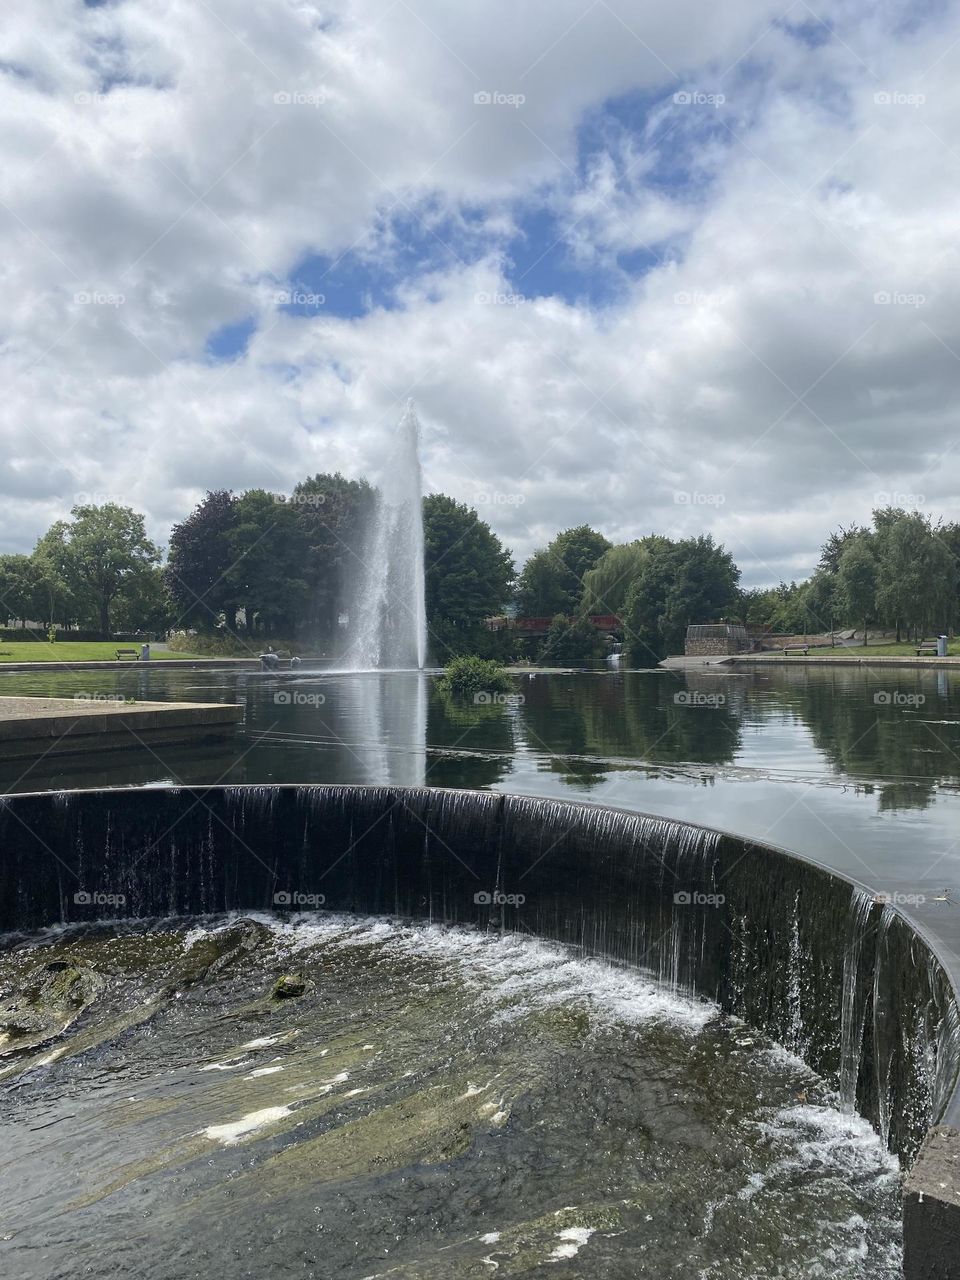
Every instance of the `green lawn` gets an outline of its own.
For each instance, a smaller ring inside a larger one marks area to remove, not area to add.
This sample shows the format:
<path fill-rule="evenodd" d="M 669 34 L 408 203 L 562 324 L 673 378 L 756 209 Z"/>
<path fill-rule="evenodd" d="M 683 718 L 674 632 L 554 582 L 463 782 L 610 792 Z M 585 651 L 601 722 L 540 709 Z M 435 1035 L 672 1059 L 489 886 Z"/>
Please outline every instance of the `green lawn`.
<path fill-rule="evenodd" d="M 51 643 L 36 641 L 0 642 L 0 663 L 29 662 L 54 662 L 115 661 L 117 648 L 135 648 L 139 654 L 140 646 L 115 642 L 63 642 Z M 181 652 L 158 651 L 152 647 L 153 659 L 172 659 L 179 660 L 190 659 L 199 656 Z"/>
<path fill-rule="evenodd" d="M 864 657 L 877 656 L 896 656 L 916 658 L 917 645 L 904 643 L 890 643 L 879 645 L 867 645 L 857 644 L 850 646 L 822 647 L 812 647 L 809 652 L 810 657 L 848 656 Z M 960 656 L 960 641 L 948 642 L 947 651 L 949 657 Z"/>

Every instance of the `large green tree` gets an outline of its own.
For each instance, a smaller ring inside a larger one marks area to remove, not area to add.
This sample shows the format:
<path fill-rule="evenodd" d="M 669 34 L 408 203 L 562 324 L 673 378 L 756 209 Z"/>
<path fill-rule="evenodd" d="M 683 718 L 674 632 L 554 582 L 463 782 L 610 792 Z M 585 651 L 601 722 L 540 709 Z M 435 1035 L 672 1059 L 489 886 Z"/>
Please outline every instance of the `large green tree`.
<path fill-rule="evenodd" d="M 346 599 L 349 583 L 362 571 L 364 526 L 373 506 L 375 492 L 365 479 L 350 480 L 338 474 L 317 474 L 297 484 L 289 500 L 299 519 L 306 538 L 306 560 L 301 570 L 309 588 L 304 624 L 311 632 L 329 638 L 334 634 L 339 610 Z"/>
<path fill-rule="evenodd" d="M 552 617 L 557 614 L 571 615 L 578 611 L 582 597 L 584 577 L 611 548 L 609 540 L 586 524 L 562 531 L 544 548 L 535 552 L 526 563 L 517 581 L 516 604 L 520 616 Z"/>
<path fill-rule="evenodd" d="M 737 605 L 739 572 L 731 556 L 708 535 L 682 540 L 652 553 L 628 592 L 625 604 L 626 648 L 631 661 L 638 663 L 658 661 L 669 654 L 682 653 L 687 625 L 715 621 Z"/>
<path fill-rule="evenodd" d="M 848 541 L 840 557 L 838 565 L 838 590 L 847 618 L 863 628 L 863 644 L 867 645 L 867 634 L 869 623 L 875 615 L 878 583 L 878 566 L 870 534 L 862 533 Z"/>
<path fill-rule="evenodd" d="M 23 554 L 2 554 L 0 558 L 0 616 L 7 622 L 14 620 L 24 623 L 28 620 L 41 620 L 36 612 L 37 598 L 37 569 L 31 557 Z"/>
<path fill-rule="evenodd" d="M 232 597 L 233 587 L 227 578 L 233 555 L 230 538 L 238 522 L 237 500 L 232 492 L 225 490 L 209 491 L 189 516 L 172 528 L 166 570 L 169 590 L 178 614 L 178 620 L 202 630 L 212 630 L 223 622 L 232 629 L 235 625 L 236 599 Z"/>
<path fill-rule="evenodd" d="M 954 566 L 949 546 L 932 526 L 929 518 L 921 513 L 888 508 L 874 512 L 875 531 L 873 539 L 877 564 L 876 615 L 887 624 L 896 626 L 898 639 L 903 625 L 920 637 L 931 629 L 946 626 L 952 614 Z"/>
<path fill-rule="evenodd" d="M 669 540 L 659 535 L 650 535 L 639 540 L 610 547 L 583 577 L 584 588 L 580 609 L 581 613 L 622 615 L 627 593 L 654 551 L 669 548 Z"/>
<path fill-rule="evenodd" d="M 146 536 L 143 516 L 130 508 L 109 502 L 103 505 L 79 505 L 72 508 L 70 521 L 58 521 L 41 541 L 41 554 L 50 567 L 68 586 L 79 620 L 94 624 L 105 637 L 111 630 L 111 611 L 118 600 L 137 590 L 142 580 L 160 561 L 160 551 Z"/>
<path fill-rule="evenodd" d="M 225 578 L 231 598 L 239 602 L 244 611 L 246 632 L 285 637 L 294 634 L 307 608 L 309 589 L 304 574 L 307 546 L 306 534 L 296 509 L 281 497 L 258 488 L 244 493 L 236 503 L 236 522 L 228 537 L 230 563 Z"/>
<path fill-rule="evenodd" d="M 470 508 L 443 494 L 433 494 L 424 499 L 425 588 L 427 621 L 435 659 L 445 661 L 459 653 L 484 652 L 489 648 L 489 635 L 483 628 L 483 619 L 501 612 L 509 598 L 514 571 L 511 555 L 486 523 Z"/>

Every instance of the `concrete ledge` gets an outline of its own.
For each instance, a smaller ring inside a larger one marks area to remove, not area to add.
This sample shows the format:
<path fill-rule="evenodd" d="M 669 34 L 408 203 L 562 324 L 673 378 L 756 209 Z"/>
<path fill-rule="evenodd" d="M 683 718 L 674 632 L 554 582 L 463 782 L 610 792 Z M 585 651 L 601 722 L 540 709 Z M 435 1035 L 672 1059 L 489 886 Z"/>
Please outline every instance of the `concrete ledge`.
<path fill-rule="evenodd" d="M 766 665 L 807 666 L 879 666 L 946 669 L 960 666 L 960 657 L 923 657 L 870 655 L 860 656 L 832 651 L 830 656 L 793 656 L 780 653 L 738 655 L 729 660 L 738 666 L 745 665 L 762 666 Z"/>
<path fill-rule="evenodd" d="M 237 704 L 127 702 L 92 699 L 0 697 L 0 759 L 25 758 L 42 754 L 61 754 L 127 748 L 132 745 L 197 741 L 231 734 L 243 717 L 243 707 Z"/>
<path fill-rule="evenodd" d="M 928 1131 L 904 1185 L 903 1215 L 904 1233 L 904 1274 L 907 1280 L 957 1280 L 960 1275 L 960 1130 L 949 1126 L 939 1126 Z"/>

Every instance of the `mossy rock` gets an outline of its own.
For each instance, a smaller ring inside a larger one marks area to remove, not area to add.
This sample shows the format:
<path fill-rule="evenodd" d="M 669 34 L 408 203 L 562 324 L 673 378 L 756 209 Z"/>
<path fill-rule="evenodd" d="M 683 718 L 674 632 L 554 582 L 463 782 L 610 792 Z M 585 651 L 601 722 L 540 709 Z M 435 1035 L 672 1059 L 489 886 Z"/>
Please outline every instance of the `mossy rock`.
<path fill-rule="evenodd" d="M 306 987 L 306 983 L 302 974 L 289 974 L 280 976 L 274 984 L 271 993 L 271 998 L 275 1000 L 283 1000 L 297 998 L 304 994 Z"/>

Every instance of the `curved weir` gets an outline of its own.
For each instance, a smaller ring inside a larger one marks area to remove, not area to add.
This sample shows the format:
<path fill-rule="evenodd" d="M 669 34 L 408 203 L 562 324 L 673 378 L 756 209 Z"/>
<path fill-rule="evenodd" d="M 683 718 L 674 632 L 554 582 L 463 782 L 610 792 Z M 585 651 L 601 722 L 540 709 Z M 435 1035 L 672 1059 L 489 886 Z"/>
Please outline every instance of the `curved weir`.
<path fill-rule="evenodd" d="M 196 789 L 160 788 L 15 795 L 0 803 L 0 932 L 28 932 L 58 922 L 316 907 L 508 930 L 520 929 L 649 971 L 673 989 L 706 997 L 798 1055 L 836 1087 L 846 1105 L 866 1116 L 911 1170 L 905 1198 L 905 1270 L 908 1277 L 960 1275 L 960 1139 L 957 1135 L 960 1023 L 955 984 L 933 947 L 905 918 L 852 882 L 777 848 L 693 825 L 600 807 L 487 793 L 416 788 L 253 786 Z"/>

